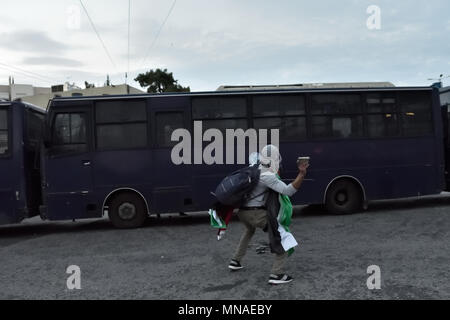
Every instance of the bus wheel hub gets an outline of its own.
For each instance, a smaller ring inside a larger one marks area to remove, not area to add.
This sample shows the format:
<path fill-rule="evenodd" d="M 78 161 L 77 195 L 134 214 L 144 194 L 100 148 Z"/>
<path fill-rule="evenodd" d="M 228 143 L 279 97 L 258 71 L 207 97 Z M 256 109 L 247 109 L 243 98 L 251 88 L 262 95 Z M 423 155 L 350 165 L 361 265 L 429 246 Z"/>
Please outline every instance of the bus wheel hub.
<path fill-rule="evenodd" d="M 134 205 L 131 203 L 126 202 L 128 203 L 123 203 L 123 204 L 119 206 L 118 210 L 120 218 L 121 218 L 124 220 L 130 220 L 134 217 L 136 213 L 136 209 Z"/>
<path fill-rule="evenodd" d="M 346 193 L 342 192 L 339 192 L 336 197 L 337 202 L 342 205 L 343 204 L 348 201 Z"/>

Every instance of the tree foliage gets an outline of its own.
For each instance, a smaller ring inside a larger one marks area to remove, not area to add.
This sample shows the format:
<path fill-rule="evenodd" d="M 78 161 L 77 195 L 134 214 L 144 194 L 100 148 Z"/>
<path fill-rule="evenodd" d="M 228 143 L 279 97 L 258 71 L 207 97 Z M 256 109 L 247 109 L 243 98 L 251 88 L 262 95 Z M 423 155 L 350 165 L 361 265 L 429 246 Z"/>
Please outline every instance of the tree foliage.
<path fill-rule="evenodd" d="M 85 81 L 85 88 L 87 89 L 91 88 L 95 88 L 95 84 L 91 83 L 90 83 L 87 81 Z"/>
<path fill-rule="evenodd" d="M 178 92 L 190 92 L 190 87 L 184 87 L 177 83 L 179 81 L 174 79 L 173 74 L 168 72 L 167 69 L 163 69 L 159 69 L 154 70 L 138 75 L 135 81 L 139 82 L 140 86 L 144 88 L 148 87 L 147 91 L 150 93 Z"/>

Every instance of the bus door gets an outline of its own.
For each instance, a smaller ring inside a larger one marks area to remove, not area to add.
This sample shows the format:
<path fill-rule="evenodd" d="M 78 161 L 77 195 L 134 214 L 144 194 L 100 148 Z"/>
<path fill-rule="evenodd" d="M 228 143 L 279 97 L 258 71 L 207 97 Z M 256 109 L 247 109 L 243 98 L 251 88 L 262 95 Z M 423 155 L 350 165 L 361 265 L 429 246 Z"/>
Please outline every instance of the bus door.
<path fill-rule="evenodd" d="M 14 196 L 15 180 L 17 180 L 17 173 L 13 165 L 14 165 L 12 154 L 11 141 L 11 132 L 10 127 L 11 125 L 9 107 L 7 106 L 0 106 L 0 224 L 5 224 L 14 220 Z"/>
<path fill-rule="evenodd" d="M 173 147 L 179 143 L 171 141 L 172 134 L 175 130 L 188 128 L 189 131 L 191 119 L 190 106 L 190 99 L 187 97 L 175 97 L 170 99 L 153 98 L 150 102 L 152 125 L 152 144 L 153 148 L 152 153 L 153 162 L 152 175 L 152 209 L 158 213 L 174 213 L 192 210 L 194 207 L 192 192 L 192 166 L 188 164 L 177 165 L 172 158 Z"/>
<path fill-rule="evenodd" d="M 92 131 L 91 120 L 91 108 L 87 106 L 78 106 L 72 109 L 60 109 L 50 114 L 50 146 L 46 149 L 44 164 L 44 192 L 45 216 L 50 220 L 80 219 L 98 216 L 101 209 L 92 204 L 93 190 L 91 142 Z"/>
<path fill-rule="evenodd" d="M 450 143 L 449 139 L 450 135 L 449 116 L 449 105 L 443 105 L 442 108 L 443 129 L 444 143 L 445 168 L 446 192 L 450 190 L 450 173 L 449 175 L 450 169 Z"/>

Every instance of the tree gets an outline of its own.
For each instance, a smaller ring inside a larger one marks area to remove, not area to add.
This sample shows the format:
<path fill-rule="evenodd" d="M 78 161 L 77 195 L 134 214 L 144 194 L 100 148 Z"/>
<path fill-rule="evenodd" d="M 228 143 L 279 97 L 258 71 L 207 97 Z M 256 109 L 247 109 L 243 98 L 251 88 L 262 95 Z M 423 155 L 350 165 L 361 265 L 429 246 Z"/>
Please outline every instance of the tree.
<path fill-rule="evenodd" d="M 190 92 L 190 87 L 182 87 L 179 83 L 178 85 L 178 80 L 175 80 L 172 73 L 168 73 L 167 69 L 162 70 L 158 68 L 159 69 L 154 70 L 138 75 L 135 81 L 139 82 L 140 86 L 144 88 L 148 87 L 147 92 L 150 93 L 176 92 Z"/>
<path fill-rule="evenodd" d="M 92 83 L 92 84 L 87 81 L 85 81 L 85 88 L 87 89 L 91 88 L 95 88 L 95 84 Z"/>

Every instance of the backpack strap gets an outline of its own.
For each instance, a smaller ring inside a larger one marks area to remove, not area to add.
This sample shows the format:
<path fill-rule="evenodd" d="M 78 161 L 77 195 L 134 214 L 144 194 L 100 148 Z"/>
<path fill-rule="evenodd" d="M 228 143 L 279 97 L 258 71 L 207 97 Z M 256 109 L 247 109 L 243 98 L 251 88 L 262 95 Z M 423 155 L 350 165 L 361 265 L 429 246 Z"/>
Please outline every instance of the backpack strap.
<path fill-rule="evenodd" d="M 249 199 L 246 200 L 249 201 L 250 201 L 255 199 L 261 196 L 262 195 L 263 195 L 269 192 L 269 190 L 267 190 Z"/>

